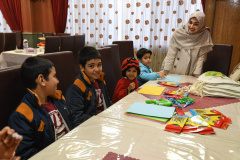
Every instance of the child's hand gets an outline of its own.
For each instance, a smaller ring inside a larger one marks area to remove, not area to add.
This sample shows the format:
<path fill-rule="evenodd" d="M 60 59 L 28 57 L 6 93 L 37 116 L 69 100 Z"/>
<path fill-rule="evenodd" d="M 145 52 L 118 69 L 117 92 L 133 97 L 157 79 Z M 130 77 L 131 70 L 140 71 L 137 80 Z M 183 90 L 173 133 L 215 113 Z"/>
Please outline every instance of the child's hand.
<path fill-rule="evenodd" d="M 155 73 L 159 74 L 160 78 L 165 78 L 167 75 L 167 73 L 163 71 L 159 71 L 161 72 L 157 72 Z"/>
<path fill-rule="evenodd" d="M 4 127 L 0 132 L 0 158 L 3 159 L 9 159 L 13 158 L 12 156 L 14 155 L 15 151 L 23 137 L 17 134 L 14 130 L 9 128 L 10 127 Z M 18 160 L 21 157 L 14 157 L 14 159 Z"/>
<path fill-rule="evenodd" d="M 135 90 L 135 83 L 133 82 L 131 83 L 130 83 L 127 89 L 128 89 L 128 93 L 130 93 L 130 90 L 131 92 L 134 88 Z"/>

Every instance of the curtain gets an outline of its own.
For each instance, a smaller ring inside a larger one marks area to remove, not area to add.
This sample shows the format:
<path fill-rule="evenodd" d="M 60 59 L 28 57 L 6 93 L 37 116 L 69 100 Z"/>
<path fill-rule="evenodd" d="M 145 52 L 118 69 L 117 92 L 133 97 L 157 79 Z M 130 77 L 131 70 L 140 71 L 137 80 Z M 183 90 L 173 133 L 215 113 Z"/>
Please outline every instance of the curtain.
<path fill-rule="evenodd" d="M 123 0 L 119 1 L 115 0 L 69 0 L 69 5 L 67 25 L 65 32 L 71 33 L 73 35 L 78 34 L 82 34 L 86 35 L 86 44 L 91 46 L 100 47 L 108 44 L 112 44 L 112 41 L 117 40 L 129 40 L 133 41 L 135 53 L 139 49 L 143 47 L 149 49 L 153 52 L 151 65 L 149 66 L 155 71 L 159 71 L 163 60 L 169 46 L 169 42 L 172 35 L 176 28 L 183 24 L 185 24 L 192 13 L 198 10 L 203 11 L 202 7 L 201 0 Z"/>
<path fill-rule="evenodd" d="M 22 20 L 21 4 L 21 0 L 0 0 L 0 9 L 5 19 L 11 30 L 16 30 L 23 31 Z"/>
<path fill-rule="evenodd" d="M 112 41 L 117 40 L 118 40 L 118 11 L 117 0 L 80 0 L 82 1 L 76 0 L 69 0 L 69 4 L 68 17 L 66 31 L 64 32 L 71 33 L 71 35 L 85 35 L 86 39 L 86 45 L 88 45 L 96 47 L 100 47 L 108 44 L 112 44 Z"/>
<path fill-rule="evenodd" d="M 11 32 L 11 30 L 9 26 L 3 16 L 1 10 L 0 11 L 0 32 Z"/>
<path fill-rule="evenodd" d="M 52 4 L 52 8 L 54 21 L 55 29 L 56 34 L 60 33 L 64 33 L 66 26 L 67 17 L 68 5 L 68 0 L 51 0 Z"/>
<path fill-rule="evenodd" d="M 201 0 L 203 11 L 205 14 L 205 8 L 206 0 Z"/>
<path fill-rule="evenodd" d="M 155 71 L 160 71 L 162 62 L 167 52 L 167 51 L 171 37 L 176 28 L 187 22 L 191 14 L 192 13 L 198 10 L 202 10 L 201 0 L 160 0 L 141 0 L 123 0 L 122 3 L 122 31 L 121 38 L 125 40 L 130 40 L 134 41 L 135 53 L 139 49 L 143 47 L 149 49 L 153 52 L 152 59 L 150 67 Z"/>

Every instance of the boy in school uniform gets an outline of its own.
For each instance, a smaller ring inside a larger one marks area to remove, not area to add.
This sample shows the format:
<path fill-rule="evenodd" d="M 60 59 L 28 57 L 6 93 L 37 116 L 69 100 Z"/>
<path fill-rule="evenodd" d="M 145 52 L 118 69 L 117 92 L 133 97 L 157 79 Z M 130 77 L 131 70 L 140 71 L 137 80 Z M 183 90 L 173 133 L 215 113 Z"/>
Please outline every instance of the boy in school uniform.
<path fill-rule="evenodd" d="M 140 86 L 147 82 L 147 81 L 152 80 L 156 80 L 158 78 L 163 78 L 167 75 L 162 71 L 158 72 L 153 72 L 151 68 L 149 66 L 151 62 L 151 57 L 152 53 L 151 51 L 146 49 L 147 48 L 142 48 L 137 51 L 137 56 L 139 63 L 139 64 L 141 70 L 140 75 L 137 76 L 138 85 Z"/>
<path fill-rule="evenodd" d="M 16 151 L 16 155 L 21 157 L 23 159 L 27 159 L 40 151 L 67 133 L 76 126 L 77 126 L 76 121 L 72 115 L 72 112 L 66 107 L 65 100 L 63 96 L 61 91 L 57 90 L 57 86 L 59 82 L 56 76 L 56 71 L 54 66 L 52 62 L 48 60 L 37 57 L 28 57 L 24 62 L 21 67 L 21 71 L 20 72 L 22 81 L 27 88 L 27 93 L 23 98 L 20 104 L 17 108 L 12 114 L 9 119 L 9 126 L 24 137 L 20 143 Z"/>
<path fill-rule="evenodd" d="M 94 115 L 99 113 L 108 107 L 112 104 L 109 97 L 104 78 L 104 74 L 102 71 L 102 65 L 101 56 L 99 52 L 93 47 L 84 47 L 79 53 L 79 60 L 80 72 L 74 81 L 67 90 L 66 95 L 66 99 L 68 106 L 72 110 L 74 115 L 78 120 L 78 124 L 82 123 Z"/>

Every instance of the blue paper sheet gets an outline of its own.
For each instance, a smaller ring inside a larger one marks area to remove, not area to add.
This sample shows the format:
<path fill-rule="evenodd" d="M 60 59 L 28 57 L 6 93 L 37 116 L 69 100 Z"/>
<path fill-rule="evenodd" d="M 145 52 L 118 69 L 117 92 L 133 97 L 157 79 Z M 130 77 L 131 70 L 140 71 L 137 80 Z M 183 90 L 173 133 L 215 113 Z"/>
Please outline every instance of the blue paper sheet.
<path fill-rule="evenodd" d="M 181 79 L 181 77 L 179 76 L 171 76 L 169 75 L 164 78 L 160 79 L 157 80 L 161 81 L 174 82 L 179 83 Z"/>
<path fill-rule="evenodd" d="M 165 118 L 171 118 L 173 116 L 175 109 L 174 107 L 168 107 L 156 105 L 150 104 L 148 104 L 136 102 L 125 112 L 130 113 L 139 114 L 149 116 Z"/>

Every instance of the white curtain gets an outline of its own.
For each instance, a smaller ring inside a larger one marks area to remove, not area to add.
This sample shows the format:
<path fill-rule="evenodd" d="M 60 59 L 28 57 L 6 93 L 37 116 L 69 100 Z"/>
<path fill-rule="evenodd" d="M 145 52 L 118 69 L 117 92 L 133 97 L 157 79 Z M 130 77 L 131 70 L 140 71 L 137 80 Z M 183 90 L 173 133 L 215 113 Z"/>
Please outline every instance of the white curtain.
<path fill-rule="evenodd" d="M 167 52 L 168 46 L 171 36 L 175 29 L 181 25 L 186 23 L 191 14 L 192 13 L 198 10 L 202 11 L 201 0 L 141 0 L 123 0 L 122 3 L 122 24 L 122 33 L 121 35 L 122 39 L 135 41 L 134 42 L 135 51 L 143 47 L 149 49 L 153 52 L 152 58 L 151 67 L 154 71 L 159 71 L 161 66 L 162 61 L 164 57 L 163 55 Z"/>
<path fill-rule="evenodd" d="M 0 32 L 11 32 L 11 30 L 9 26 L 3 16 L 1 10 L 0 11 Z"/>
<path fill-rule="evenodd" d="M 112 44 L 112 41 L 117 40 L 133 40 L 135 51 L 143 47 L 153 51 L 151 67 L 154 71 L 159 71 L 161 66 L 162 61 L 164 58 L 165 53 L 167 53 L 168 45 L 172 34 L 176 28 L 183 24 L 185 24 L 192 13 L 198 10 L 203 11 L 202 7 L 201 0 L 117 0 L 69 0 L 68 20 L 67 25 L 66 32 L 73 34 L 71 35 L 80 34 L 86 34 L 86 44 L 89 45 L 98 47 L 108 44 Z M 102 19 L 102 23 L 98 22 Z"/>
<path fill-rule="evenodd" d="M 85 35 L 86 44 L 91 46 L 100 47 L 108 44 L 112 44 L 112 40 L 113 41 L 118 39 L 118 11 L 117 0 L 69 0 L 68 16 L 67 21 L 65 33 L 71 33 L 71 35 Z"/>

